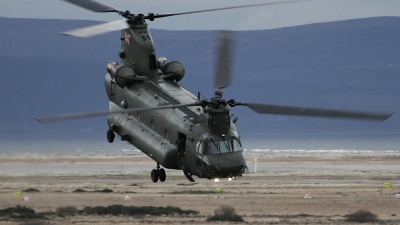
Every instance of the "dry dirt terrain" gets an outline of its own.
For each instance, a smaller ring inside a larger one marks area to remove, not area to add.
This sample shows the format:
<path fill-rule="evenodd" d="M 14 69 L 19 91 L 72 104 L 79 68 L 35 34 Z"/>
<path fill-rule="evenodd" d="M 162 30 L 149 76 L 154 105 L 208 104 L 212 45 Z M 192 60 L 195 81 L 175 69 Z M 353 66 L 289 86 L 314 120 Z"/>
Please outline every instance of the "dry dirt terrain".
<path fill-rule="evenodd" d="M 241 216 L 247 224 L 355 224 L 346 222 L 346 216 L 362 209 L 377 215 L 379 221 L 375 224 L 400 224 L 400 199 L 395 196 L 400 190 L 399 176 L 400 178 L 399 154 L 393 153 L 352 153 L 344 154 L 322 153 L 304 153 L 300 154 L 286 153 L 272 154 L 246 154 L 251 172 L 231 181 L 223 178 L 218 184 L 211 180 L 195 178 L 196 182 L 191 184 L 180 171 L 167 170 L 167 181 L 154 183 L 150 179 L 150 170 L 156 164 L 142 154 L 94 154 L 80 155 L 36 154 L 0 155 L 0 210 L 19 205 L 31 208 L 38 212 L 55 212 L 58 207 L 72 206 L 80 210 L 88 206 L 109 206 L 115 204 L 127 206 L 172 206 L 187 210 L 196 210 L 199 214 L 179 215 L 163 215 L 159 216 L 143 214 L 131 216 L 95 215 L 80 214 L 61 216 L 50 214 L 44 219 L 36 220 L 22 220 L 4 216 L 0 217 L 0 224 L 177 224 L 211 224 L 205 219 L 214 215 L 214 211 L 221 206 L 230 206 L 235 208 L 237 214 Z M 259 168 L 268 168 L 271 170 L 259 170 L 254 174 L 253 163 L 257 156 Z M 103 189 L 112 189 L 111 193 L 95 192 Z M 29 188 L 34 188 L 40 192 L 23 192 Z M 219 224 L 232 224 L 232 222 L 212 222 Z M 385 187 L 383 183 L 391 183 L 392 187 Z M 86 191 L 81 193 L 73 192 L 78 189 Z M 14 196 L 22 190 L 22 196 Z"/>

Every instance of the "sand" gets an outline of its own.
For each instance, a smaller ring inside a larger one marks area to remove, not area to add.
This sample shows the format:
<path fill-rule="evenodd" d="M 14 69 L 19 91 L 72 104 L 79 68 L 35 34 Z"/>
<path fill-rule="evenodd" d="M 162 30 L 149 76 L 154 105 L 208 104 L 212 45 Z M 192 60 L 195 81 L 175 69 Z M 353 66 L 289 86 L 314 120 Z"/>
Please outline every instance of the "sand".
<path fill-rule="evenodd" d="M 250 172 L 232 181 L 223 178 L 218 184 L 211 180 L 195 178 L 196 182 L 192 183 L 187 180 L 181 171 L 167 170 L 167 181 L 154 183 L 150 179 L 150 170 L 155 168 L 155 162 L 142 154 L 50 154 L 26 154 L 0 155 L 0 209 L 19 205 L 33 208 L 37 212 L 55 211 L 57 207 L 74 206 L 81 210 L 86 206 L 108 206 L 114 204 L 120 204 L 128 206 L 175 206 L 185 210 L 198 210 L 198 215 L 152 216 L 148 215 L 134 216 L 91 216 L 81 215 L 62 217 L 53 216 L 46 220 L 34 222 L 38 224 L 149 224 L 165 223 L 170 224 L 210 224 L 205 220 L 214 214 L 214 210 L 221 206 L 227 205 L 235 208 L 237 212 L 248 224 L 345 224 L 346 215 L 363 209 L 377 215 L 380 220 L 387 224 L 400 224 L 400 213 L 398 209 L 400 198 L 396 198 L 395 194 L 400 193 L 399 179 L 400 175 L 399 153 L 384 152 L 380 153 L 291 153 L 247 154 Z M 27 224 L 29 222 L 0 217 L 0 224 Z M 34 187 L 40 191 L 35 193 L 23 192 L 21 198 L 13 193 Z M 113 189 L 112 193 L 92 192 L 106 188 Z M 254 171 L 254 160 L 257 156 L 258 162 L 257 174 Z M 73 193 L 79 188 L 89 191 L 84 193 Z M 392 183 L 392 188 L 384 187 L 384 183 Z M 216 192 L 216 188 L 222 188 L 222 192 Z M 24 201 L 24 197 L 29 197 L 29 201 Z M 217 224 L 230 224 L 221 222 Z"/>

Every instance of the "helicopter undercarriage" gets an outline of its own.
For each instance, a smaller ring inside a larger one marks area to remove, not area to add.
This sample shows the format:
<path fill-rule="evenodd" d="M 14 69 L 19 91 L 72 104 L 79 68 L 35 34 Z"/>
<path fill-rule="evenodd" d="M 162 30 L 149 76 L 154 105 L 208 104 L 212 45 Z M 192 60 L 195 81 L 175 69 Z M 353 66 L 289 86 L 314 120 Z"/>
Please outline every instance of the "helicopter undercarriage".
<path fill-rule="evenodd" d="M 179 169 L 181 169 L 188 180 L 192 182 L 196 182 L 195 181 L 192 177 L 192 175 L 189 171 L 185 166 L 185 151 L 186 135 L 180 133 L 179 136 L 177 143 L 178 148 L 177 148 L 175 153 L 174 155 Z M 151 180 L 155 183 L 159 181 L 164 182 L 166 179 L 166 173 L 164 168 L 160 168 L 160 163 L 157 163 L 156 169 L 151 170 Z M 107 141 L 112 144 L 115 138 L 115 132 L 119 130 L 118 126 L 114 125 L 113 123 L 108 131 L 107 129 Z M 123 141 L 127 141 L 129 142 L 133 140 L 129 135 L 125 134 L 120 134 L 122 142 Z M 148 155 L 152 157 L 152 154 Z M 142 151 L 146 153 L 146 152 L 142 150 Z M 173 168 L 173 169 L 177 169 L 177 168 Z"/>
<path fill-rule="evenodd" d="M 160 168 L 160 164 L 158 162 L 157 164 L 157 168 L 152 170 L 151 173 L 151 179 L 154 183 L 158 182 L 158 180 L 162 182 L 164 182 L 166 179 L 166 174 L 164 169 L 162 168 Z"/>
<path fill-rule="evenodd" d="M 160 165 L 161 164 L 157 163 L 157 167 L 151 171 L 151 180 L 155 183 L 159 181 L 164 182 L 166 179 L 166 173 L 164 168 L 160 168 Z M 109 143 L 113 143 L 115 138 L 115 135 L 111 128 L 108 130 L 107 131 L 107 140 Z M 127 135 L 122 135 L 121 138 L 122 141 L 129 141 L 127 140 L 126 139 Z"/>
<path fill-rule="evenodd" d="M 178 162 L 180 158 L 182 163 L 184 163 L 184 153 L 185 136 L 182 136 L 178 149 L 173 145 L 133 117 L 128 114 L 115 114 L 108 116 L 109 130 L 107 130 L 107 140 L 110 144 L 115 140 L 115 134 L 120 136 L 122 141 L 126 141 L 138 148 L 144 153 L 157 162 L 156 168 L 151 171 L 151 179 L 154 183 L 159 181 L 164 182 L 166 178 L 165 168 L 172 169 L 182 169 L 184 166 Z M 110 108 L 118 107 L 114 103 L 110 102 Z M 161 164 L 164 168 L 160 168 Z"/>

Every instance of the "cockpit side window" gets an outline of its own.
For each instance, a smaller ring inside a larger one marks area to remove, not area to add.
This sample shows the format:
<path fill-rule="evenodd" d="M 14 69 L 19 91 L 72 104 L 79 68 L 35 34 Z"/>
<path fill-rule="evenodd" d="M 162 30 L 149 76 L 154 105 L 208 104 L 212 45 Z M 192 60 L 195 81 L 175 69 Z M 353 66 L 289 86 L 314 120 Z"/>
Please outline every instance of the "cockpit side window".
<path fill-rule="evenodd" d="M 239 151 L 243 151 L 243 149 L 240 142 L 238 140 L 234 139 L 230 141 L 231 143 L 232 148 L 234 152 Z"/>
<path fill-rule="evenodd" d="M 218 147 L 217 142 L 209 141 L 207 142 L 205 142 L 205 149 L 204 153 L 207 154 L 219 154 L 220 152 Z"/>

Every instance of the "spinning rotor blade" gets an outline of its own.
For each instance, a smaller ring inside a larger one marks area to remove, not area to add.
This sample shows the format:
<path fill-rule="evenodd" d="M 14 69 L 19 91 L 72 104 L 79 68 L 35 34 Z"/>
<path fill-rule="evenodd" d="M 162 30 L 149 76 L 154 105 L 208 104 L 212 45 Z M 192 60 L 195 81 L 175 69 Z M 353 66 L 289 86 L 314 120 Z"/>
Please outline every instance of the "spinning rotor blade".
<path fill-rule="evenodd" d="M 65 1 L 79 6 L 85 8 L 94 12 L 115 12 L 119 13 L 120 11 L 110 6 L 105 5 L 92 0 L 63 0 Z"/>
<path fill-rule="evenodd" d="M 165 14 L 157 14 L 149 13 L 146 17 L 142 14 L 132 14 L 128 11 L 123 12 L 116 9 L 110 6 L 99 3 L 94 0 L 63 0 L 70 3 L 95 12 L 114 12 L 118 13 L 129 20 L 134 20 L 143 21 L 147 19 L 152 21 L 156 18 L 160 18 L 173 16 L 180 15 L 197 13 L 215 11 L 232 9 L 258 6 L 279 4 L 299 2 L 306 1 L 312 1 L 310 0 L 285 0 L 272 2 L 247 5 L 228 7 L 212 9 L 186 12 L 179 13 Z M 129 26 L 125 20 L 121 20 L 102 24 L 90 27 L 83 28 L 75 30 L 64 32 L 61 34 L 78 37 L 89 37 L 113 31 L 118 30 L 129 28 Z"/>
<path fill-rule="evenodd" d="M 233 33 L 229 31 L 218 31 L 217 36 L 218 34 L 217 43 L 217 49 L 216 53 L 217 55 L 217 59 L 216 68 L 214 76 L 214 89 L 221 89 L 230 86 L 231 80 L 231 64 L 233 52 L 233 48 L 234 40 Z"/>
<path fill-rule="evenodd" d="M 301 116 L 325 117 L 334 118 L 357 119 L 364 120 L 368 120 L 383 121 L 389 118 L 394 113 L 386 113 L 358 111 L 337 110 L 333 109 L 324 109 L 304 107 L 286 106 L 269 104 L 251 103 L 240 103 L 237 105 L 243 105 L 247 106 L 257 113 L 268 114 L 288 115 Z"/>
<path fill-rule="evenodd" d="M 105 33 L 118 30 L 129 28 L 129 26 L 126 20 L 117 20 L 119 21 L 114 21 L 97 25 L 82 28 L 64 32 L 60 33 L 62 34 L 70 36 L 81 37 L 85 37 L 85 38 Z"/>
<path fill-rule="evenodd" d="M 128 113 L 145 111 L 162 109 L 175 108 L 181 107 L 198 106 L 203 105 L 203 103 L 199 102 L 195 102 L 193 103 L 170 105 L 153 107 L 139 108 L 135 108 L 123 110 L 111 111 L 107 111 L 87 112 L 71 114 L 66 114 L 54 116 L 35 118 L 38 121 L 42 123 L 46 123 L 62 121 L 69 120 L 84 118 L 94 117 L 107 115 L 112 114 Z"/>
<path fill-rule="evenodd" d="M 236 6 L 220 8 L 193 11 L 177 13 L 163 14 L 157 14 L 152 18 L 161 18 L 173 16 L 189 14 L 201 13 L 206 12 L 217 11 L 233 9 L 242 8 L 259 6 L 268 5 L 282 4 L 289 3 L 299 2 L 308 1 L 312 1 L 310 0 L 281 0 L 283 1 L 279 1 L 264 3 L 252 4 L 246 5 Z M 147 17 L 144 18 L 148 19 Z"/>
<path fill-rule="evenodd" d="M 61 34 L 78 37 L 89 37 L 109 32 L 124 29 L 129 28 L 129 26 L 125 20 L 112 21 L 114 22 L 105 23 L 93 26 L 82 28 L 74 30 L 63 32 Z M 93 0 L 63 0 L 70 3 L 95 12 L 113 12 L 120 13 L 120 11 L 110 6 L 99 3 Z"/>

